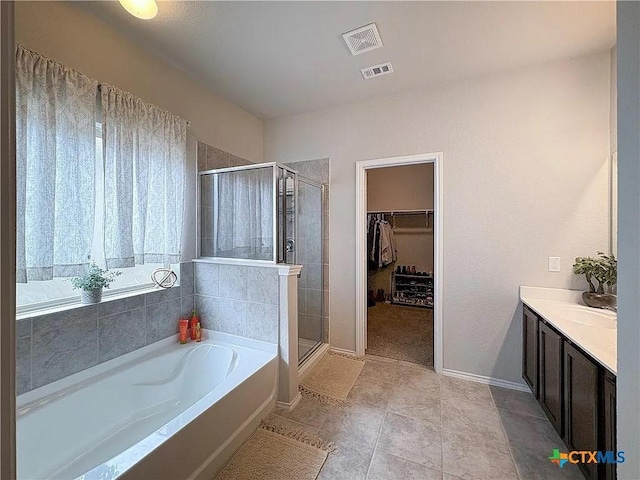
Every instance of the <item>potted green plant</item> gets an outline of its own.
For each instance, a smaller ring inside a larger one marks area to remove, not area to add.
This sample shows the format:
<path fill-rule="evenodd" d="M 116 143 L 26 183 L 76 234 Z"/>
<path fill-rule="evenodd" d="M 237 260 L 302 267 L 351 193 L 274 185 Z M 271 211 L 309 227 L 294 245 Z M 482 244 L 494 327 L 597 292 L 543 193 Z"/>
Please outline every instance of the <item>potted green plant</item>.
<path fill-rule="evenodd" d="M 583 292 L 582 298 L 585 304 L 591 307 L 598 308 L 614 307 L 616 304 L 616 296 L 611 293 L 611 289 L 617 282 L 617 260 L 613 254 L 607 255 L 599 251 L 596 257 L 577 257 L 573 266 L 574 275 L 585 275 L 589 286 L 589 292 Z"/>
<path fill-rule="evenodd" d="M 94 304 L 101 302 L 103 288 L 109 288 L 110 284 L 123 272 L 117 271 L 113 271 L 103 270 L 93 262 L 88 268 L 87 273 L 81 276 L 72 278 L 71 281 L 74 289 L 81 289 L 81 304 Z"/>

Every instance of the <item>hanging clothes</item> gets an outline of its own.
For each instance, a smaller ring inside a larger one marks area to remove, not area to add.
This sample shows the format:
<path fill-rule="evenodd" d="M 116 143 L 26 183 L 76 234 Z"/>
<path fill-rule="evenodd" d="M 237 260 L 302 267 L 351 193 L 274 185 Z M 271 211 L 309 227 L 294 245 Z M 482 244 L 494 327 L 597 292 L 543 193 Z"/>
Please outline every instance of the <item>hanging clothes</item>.
<path fill-rule="evenodd" d="M 368 233 L 367 237 L 368 241 L 368 261 L 370 269 L 374 270 L 390 264 L 397 260 L 397 251 L 393 231 L 391 226 L 383 217 L 383 215 L 369 215 L 368 222 Z"/>
<path fill-rule="evenodd" d="M 397 253 L 393 231 L 391 225 L 387 222 L 383 220 L 380 224 L 379 258 L 378 262 L 380 267 L 391 264 L 397 260 Z"/>

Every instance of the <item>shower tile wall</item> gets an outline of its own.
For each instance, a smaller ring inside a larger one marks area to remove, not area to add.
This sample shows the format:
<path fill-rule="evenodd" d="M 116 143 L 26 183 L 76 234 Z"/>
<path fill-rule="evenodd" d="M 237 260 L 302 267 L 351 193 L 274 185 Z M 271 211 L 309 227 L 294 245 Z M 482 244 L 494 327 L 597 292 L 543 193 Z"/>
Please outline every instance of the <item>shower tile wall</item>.
<path fill-rule="evenodd" d="M 313 302 L 319 302 L 318 295 L 322 295 L 324 309 L 323 314 L 323 327 L 322 338 L 325 343 L 329 343 L 329 324 L 330 306 L 329 283 L 329 257 L 328 253 L 329 241 L 329 192 L 330 168 L 329 159 L 316 160 L 286 163 L 287 166 L 297 171 L 303 176 L 325 185 L 325 197 L 323 217 L 323 245 L 322 258 L 318 265 L 309 266 L 312 268 L 322 268 L 323 274 L 323 281 L 318 293 L 318 285 L 307 285 L 304 267 L 300 280 L 299 306 L 300 322 L 300 335 L 307 338 L 312 338 L 314 326 L 318 324 L 312 316 L 316 311 Z"/>
<path fill-rule="evenodd" d="M 53 382 L 173 335 L 177 334 L 179 318 L 190 314 L 194 307 L 193 262 L 180 263 L 180 285 L 169 289 L 104 301 L 96 305 L 83 306 L 53 313 L 17 320 L 17 348 L 16 352 L 17 370 L 17 391 L 18 395 Z"/>
<path fill-rule="evenodd" d="M 278 343 L 279 299 L 279 278 L 277 268 L 217 264 L 200 262 L 194 262 L 195 294 L 195 304 L 205 328 L 272 343 Z"/>
<path fill-rule="evenodd" d="M 198 141 L 197 146 L 197 159 L 198 171 L 247 165 L 253 163 L 253 162 L 226 152 L 220 149 Z"/>

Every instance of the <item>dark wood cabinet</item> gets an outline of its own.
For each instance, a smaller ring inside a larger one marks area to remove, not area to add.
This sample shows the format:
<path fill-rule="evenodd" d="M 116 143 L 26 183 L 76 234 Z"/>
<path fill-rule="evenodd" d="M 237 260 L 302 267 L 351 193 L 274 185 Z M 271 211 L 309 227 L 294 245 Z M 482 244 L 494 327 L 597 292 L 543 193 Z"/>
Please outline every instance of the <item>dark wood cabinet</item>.
<path fill-rule="evenodd" d="M 522 376 L 531 389 L 534 395 L 538 398 L 538 329 L 539 321 L 537 316 L 527 307 L 523 305 L 523 345 L 522 368 Z"/>
<path fill-rule="evenodd" d="M 533 392 L 547 416 L 566 445 L 568 451 L 590 451 L 613 452 L 613 459 L 617 457 L 616 432 L 616 376 L 553 327 L 552 323 L 540 317 L 524 304 L 523 309 L 523 343 L 522 376 Z M 582 463 L 577 464 L 587 480 L 616 480 L 616 463 L 602 463 Z"/>
<path fill-rule="evenodd" d="M 564 341 L 560 334 L 543 322 L 540 322 L 538 327 L 539 333 L 538 341 L 539 347 L 539 383 L 538 392 L 539 402 L 550 421 L 558 433 L 562 438 L 563 432 L 563 348 Z"/>
<path fill-rule="evenodd" d="M 606 371 L 603 378 L 604 388 L 602 389 L 604 397 L 602 403 L 602 418 L 603 442 L 604 446 L 603 450 L 617 453 L 616 444 L 616 376 L 610 372 Z M 615 480 L 616 476 L 616 463 L 606 463 L 604 466 L 604 478 L 607 480 Z"/>
<path fill-rule="evenodd" d="M 583 451 L 599 451 L 599 393 L 599 366 L 588 357 L 568 342 L 564 344 L 564 407 L 565 425 L 563 439 L 570 450 Z M 580 463 L 579 466 L 587 480 L 598 480 L 598 463 Z"/>

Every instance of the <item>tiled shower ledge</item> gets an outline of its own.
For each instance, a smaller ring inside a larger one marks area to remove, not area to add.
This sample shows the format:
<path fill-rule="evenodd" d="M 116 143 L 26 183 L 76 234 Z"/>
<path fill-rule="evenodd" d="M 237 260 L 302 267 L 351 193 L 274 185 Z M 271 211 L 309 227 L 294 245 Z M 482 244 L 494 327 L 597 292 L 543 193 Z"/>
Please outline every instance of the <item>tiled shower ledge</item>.
<path fill-rule="evenodd" d="M 229 258 L 209 257 L 204 258 L 193 259 L 193 263 L 207 263 L 229 265 L 234 265 L 255 267 L 274 268 L 278 269 L 280 275 L 286 275 L 290 273 L 294 274 L 298 274 L 302 268 L 302 265 L 284 264 L 276 263 L 272 261 Z"/>

